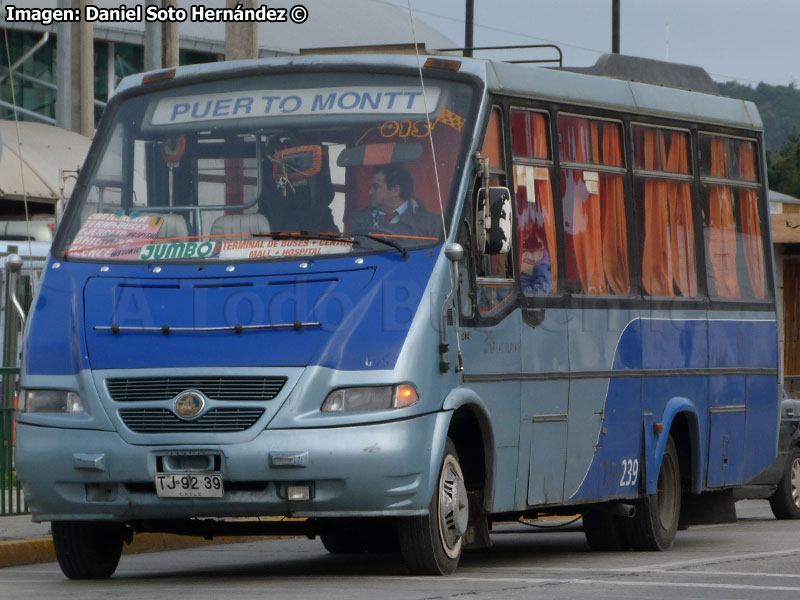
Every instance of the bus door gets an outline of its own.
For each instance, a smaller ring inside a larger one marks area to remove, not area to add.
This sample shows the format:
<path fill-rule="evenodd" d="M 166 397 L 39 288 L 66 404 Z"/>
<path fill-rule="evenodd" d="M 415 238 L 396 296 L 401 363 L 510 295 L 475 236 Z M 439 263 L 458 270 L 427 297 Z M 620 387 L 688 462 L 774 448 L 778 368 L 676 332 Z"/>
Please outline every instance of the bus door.
<path fill-rule="evenodd" d="M 481 153 L 486 162 L 482 174 L 475 176 L 472 195 L 466 203 L 459 224 L 459 241 L 466 250 L 465 257 L 459 264 L 460 292 L 459 304 L 460 318 L 459 345 L 463 356 L 464 384 L 478 394 L 489 411 L 495 440 L 496 462 L 493 510 L 499 512 L 515 508 L 519 435 L 520 361 L 520 342 L 521 318 L 517 306 L 517 292 L 513 277 L 513 256 L 508 252 L 489 253 L 479 247 L 476 229 L 479 188 L 487 186 L 507 186 L 507 178 L 504 162 L 502 119 L 500 109 L 495 107 L 491 112 Z"/>
<path fill-rule="evenodd" d="M 556 505 L 563 501 L 563 485 L 566 466 L 568 402 L 570 382 L 568 376 L 570 370 L 567 340 L 567 310 L 554 305 L 560 293 L 558 285 L 559 263 L 553 193 L 553 167 L 549 116 L 546 112 L 513 107 L 510 112 L 510 125 L 513 171 L 514 200 L 518 243 L 513 253 L 519 266 L 520 300 L 522 318 L 521 341 L 521 381 L 519 482 L 527 482 L 527 489 L 519 495 L 528 506 Z"/>

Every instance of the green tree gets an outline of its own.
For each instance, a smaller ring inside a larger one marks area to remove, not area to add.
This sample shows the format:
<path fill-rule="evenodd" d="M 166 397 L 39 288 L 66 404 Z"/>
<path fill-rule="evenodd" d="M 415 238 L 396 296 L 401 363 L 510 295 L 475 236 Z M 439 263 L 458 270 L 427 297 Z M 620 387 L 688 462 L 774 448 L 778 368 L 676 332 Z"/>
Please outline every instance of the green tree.
<path fill-rule="evenodd" d="M 770 189 L 796 197 L 800 197 L 800 136 L 794 131 L 788 135 L 786 144 L 776 153 L 767 152 L 768 176 Z"/>

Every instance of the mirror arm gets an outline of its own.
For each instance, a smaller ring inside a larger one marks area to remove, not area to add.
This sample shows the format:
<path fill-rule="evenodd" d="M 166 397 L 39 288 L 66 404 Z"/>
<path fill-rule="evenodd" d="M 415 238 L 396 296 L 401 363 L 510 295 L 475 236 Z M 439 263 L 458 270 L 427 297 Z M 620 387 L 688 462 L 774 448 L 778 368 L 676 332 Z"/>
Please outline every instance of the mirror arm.
<path fill-rule="evenodd" d="M 441 332 L 439 349 L 440 357 L 440 372 L 445 373 L 449 372 L 450 368 L 450 364 L 448 360 L 448 356 L 450 348 L 448 340 L 447 329 L 448 325 L 447 320 L 447 313 L 450 308 L 459 289 L 459 282 L 458 263 L 463 257 L 464 253 L 464 249 L 458 242 L 446 244 L 445 250 L 445 254 L 451 264 L 451 290 L 443 304 L 441 316 Z M 459 353 L 459 366 L 456 371 L 464 370 L 461 364 L 461 357 Z M 454 320 L 457 318 L 454 311 Z"/>

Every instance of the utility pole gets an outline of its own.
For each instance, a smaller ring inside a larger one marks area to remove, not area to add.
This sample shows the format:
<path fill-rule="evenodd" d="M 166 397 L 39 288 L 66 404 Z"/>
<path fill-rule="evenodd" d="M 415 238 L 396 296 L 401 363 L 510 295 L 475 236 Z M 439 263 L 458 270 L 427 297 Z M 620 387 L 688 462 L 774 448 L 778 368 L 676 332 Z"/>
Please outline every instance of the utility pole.
<path fill-rule="evenodd" d="M 163 65 L 162 38 L 162 28 L 161 23 L 155 22 L 145 22 L 144 67 L 145 71 L 149 71 L 161 69 Z M 161 0 L 147 0 L 146 4 L 161 8 Z"/>
<path fill-rule="evenodd" d="M 474 0 L 466 0 L 465 29 L 465 48 L 463 52 L 463 56 L 472 58 L 473 54 L 474 41 L 473 37 L 474 31 Z"/>
<path fill-rule="evenodd" d="M 620 0 L 612 0 L 612 54 L 620 54 Z"/>
<path fill-rule="evenodd" d="M 81 18 L 80 22 L 72 23 L 71 38 L 72 42 L 71 48 L 71 129 L 89 138 L 94 136 L 94 49 L 93 24 Z M 83 13 L 90 0 L 72 0 L 72 7 L 77 8 Z"/>
<path fill-rule="evenodd" d="M 225 27 L 225 60 L 232 60 L 258 58 L 258 34 L 257 23 L 253 22 L 226 22 Z M 235 8 L 237 4 L 242 4 L 242 8 L 256 8 L 255 4 L 255 0 L 226 0 L 226 8 Z"/>
<path fill-rule="evenodd" d="M 162 24 L 163 40 L 163 67 L 175 67 L 179 66 L 179 24 L 176 22 L 166 22 Z M 164 8 L 173 7 L 177 8 L 178 4 L 178 0 L 164 0 Z"/>

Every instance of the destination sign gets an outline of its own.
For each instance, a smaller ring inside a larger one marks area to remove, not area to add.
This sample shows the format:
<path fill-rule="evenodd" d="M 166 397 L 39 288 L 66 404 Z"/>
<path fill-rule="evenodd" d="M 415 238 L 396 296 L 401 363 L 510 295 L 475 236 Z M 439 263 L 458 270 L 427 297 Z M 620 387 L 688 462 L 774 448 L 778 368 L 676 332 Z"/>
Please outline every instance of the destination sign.
<path fill-rule="evenodd" d="M 426 109 L 432 113 L 437 106 L 441 88 L 433 87 L 426 88 L 424 97 L 421 90 L 407 87 L 366 87 L 345 87 L 292 90 L 255 90 L 163 98 L 158 101 L 151 118 L 151 126 L 271 116 L 367 114 L 385 115 L 390 114 L 425 114 Z"/>

